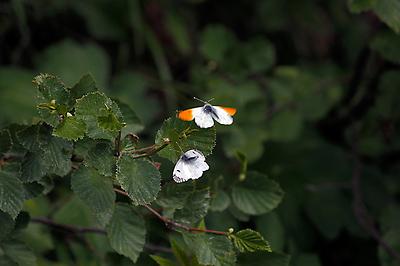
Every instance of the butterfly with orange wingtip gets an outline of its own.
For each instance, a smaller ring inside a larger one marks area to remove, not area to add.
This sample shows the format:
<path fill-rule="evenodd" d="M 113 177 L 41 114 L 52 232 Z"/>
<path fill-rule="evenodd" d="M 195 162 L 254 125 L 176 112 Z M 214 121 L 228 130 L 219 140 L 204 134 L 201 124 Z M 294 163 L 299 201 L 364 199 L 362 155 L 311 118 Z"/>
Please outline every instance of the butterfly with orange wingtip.
<path fill-rule="evenodd" d="M 178 118 L 185 121 L 191 121 L 194 119 L 196 124 L 201 128 L 211 128 L 214 124 L 214 120 L 221 124 L 225 125 L 229 125 L 233 123 L 233 119 L 232 117 L 236 112 L 235 108 L 209 105 L 209 103 L 212 99 L 207 102 L 201 100 L 195 97 L 193 98 L 204 103 L 204 106 L 200 107 L 193 108 L 178 112 Z"/>

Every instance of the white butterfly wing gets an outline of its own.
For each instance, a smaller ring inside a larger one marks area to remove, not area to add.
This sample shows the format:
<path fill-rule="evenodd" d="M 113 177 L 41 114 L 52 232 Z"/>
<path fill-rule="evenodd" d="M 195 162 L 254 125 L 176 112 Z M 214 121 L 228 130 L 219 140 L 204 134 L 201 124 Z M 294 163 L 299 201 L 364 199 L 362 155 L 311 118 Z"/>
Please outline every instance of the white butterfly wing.
<path fill-rule="evenodd" d="M 229 125 L 233 123 L 233 119 L 231 115 L 226 111 L 222 108 L 218 106 L 212 106 L 214 113 L 212 113 L 212 117 L 219 123 L 225 125 Z"/>
<path fill-rule="evenodd" d="M 193 112 L 194 119 L 196 124 L 201 128 L 209 128 L 213 126 L 214 124 L 211 113 L 206 113 L 203 109 L 203 107 L 199 107 L 197 108 L 193 108 L 197 110 Z"/>
<path fill-rule="evenodd" d="M 185 161 L 179 160 L 178 161 L 175 166 L 173 172 L 173 178 L 175 182 L 179 183 L 187 181 L 191 178 L 190 177 L 186 172 L 186 166 L 184 162 Z"/>
<path fill-rule="evenodd" d="M 198 158 L 188 161 L 181 159 L 180 158 L 174 169 L 173 174 L 173 178 L 175 182 L 179 183 L 187 181 L 190 179 L 197 179 L 202 176 L 203 172 L 209 169 L 208 165 L 205 161 L 204 155 L 200 152 L 194 150 L 190 150 L 185 153 L 185 155 L 190 158 L 192 157 L 196 157 Z"/>

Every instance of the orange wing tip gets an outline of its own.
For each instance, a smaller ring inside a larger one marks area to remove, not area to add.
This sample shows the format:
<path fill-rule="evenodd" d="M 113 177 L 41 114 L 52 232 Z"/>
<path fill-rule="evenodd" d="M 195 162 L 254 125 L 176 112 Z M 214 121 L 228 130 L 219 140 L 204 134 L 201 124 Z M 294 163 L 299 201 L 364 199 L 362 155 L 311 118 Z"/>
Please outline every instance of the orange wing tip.
<path fill-rule="evenodd" d="M 180 111 L 178 114 L 178 118 L 185 121 L 190 121 L 194 119 L 193 114 L 192 109 L 187 109 L 189 110 Z"/>
<path fill-rule="evenodd" d="M 232 116 L 235 115 L 235 114 L 237 110 L 236 108 L 226 107 L 220 107 L 223 109 L 230 115 Z"/>

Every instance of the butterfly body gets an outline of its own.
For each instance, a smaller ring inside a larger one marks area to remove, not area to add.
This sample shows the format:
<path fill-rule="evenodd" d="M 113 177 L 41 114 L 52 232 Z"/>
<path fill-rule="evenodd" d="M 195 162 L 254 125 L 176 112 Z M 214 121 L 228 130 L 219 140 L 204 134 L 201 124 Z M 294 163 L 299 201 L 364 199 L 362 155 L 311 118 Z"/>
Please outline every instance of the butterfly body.
<path fill-rule="evenodd" d="M 236 113 L 236 109 L 234 108 L 218 106 L 214 106 L 207 103 L 204 106 L 185 110 L 178 113 L 178 118 L 185 121 L 190 121 L 194 119 L 196 124 L 201 128 L 208 128 L 214 126 L 214 120 L 221 124 L 225 125 L 229 125 L 233 123 L 233 119 L 232 116 Z"/>
<path fill-rule="evenodd" d="M 209 169 L 208 165 L 205 161 L 205 157 L 200 151 L 194 150 L 189 150 L 184 153 L 177 162 L 173 171 L 173 178 L 175 182 L 179 183 L 187 181 L 191 179 L 197 179 L 202 176 L 203 172 Z"/>

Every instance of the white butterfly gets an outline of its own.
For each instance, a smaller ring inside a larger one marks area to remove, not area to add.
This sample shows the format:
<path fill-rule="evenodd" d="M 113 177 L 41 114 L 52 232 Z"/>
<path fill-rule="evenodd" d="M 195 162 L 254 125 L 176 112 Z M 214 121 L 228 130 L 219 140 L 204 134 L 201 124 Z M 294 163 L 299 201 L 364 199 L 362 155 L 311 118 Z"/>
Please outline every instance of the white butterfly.
<path fill-rule="evenodd" d="M 203 172 L 209 169 L 208 165 L 205 161 L 204 155 L 199 151 L 191 149 L 185 152 L 180 158 L 176 164 L 173 171 L 173 178 L 175 182 L 179 183 L 187 181 L 191 179 L 197 179 L 202 176 Z"/>
<path fill-rule="evenodd" d="M 194 119 L 196 124 L 201 128 L 208 128 L 214 126 L 214 120 L 221 124 L 225 125 L 229 125 L 233 123 L 233 119 L 232 116 L 236 113 L 236 109 L 234 108 L 218 106 L 212 106 L 207 102 L 201 101 L 205 103 L 205 105 L 201 107 L 193 108 L 178 112 L 178 118 L 185 121 L 190 121 Z M 194 98 L 198 100 L 200 99 Z"/>

